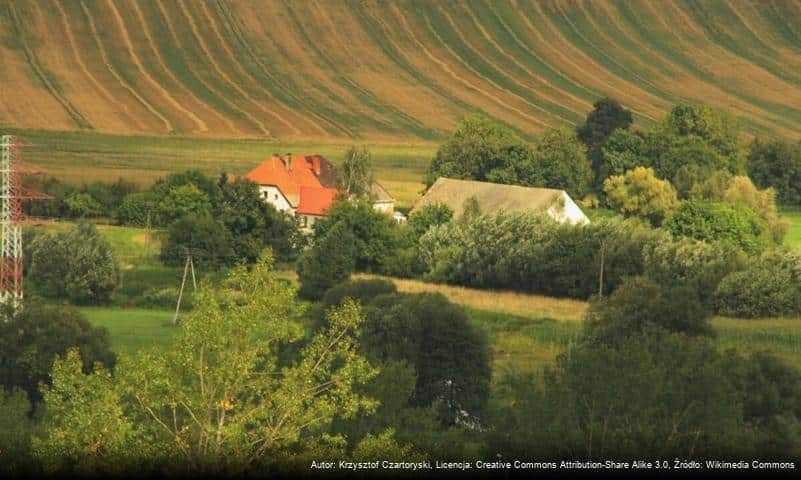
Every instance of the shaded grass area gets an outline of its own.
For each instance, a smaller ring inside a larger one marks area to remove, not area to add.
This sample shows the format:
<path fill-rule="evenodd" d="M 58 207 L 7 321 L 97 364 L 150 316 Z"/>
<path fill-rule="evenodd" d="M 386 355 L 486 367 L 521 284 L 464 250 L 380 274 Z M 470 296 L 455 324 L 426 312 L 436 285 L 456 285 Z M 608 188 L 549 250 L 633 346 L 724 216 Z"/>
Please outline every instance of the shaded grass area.
<path fill-rule="evenodd" d="M 156 345 L 167 347 L 171 345 L 178 328 L 172 325 L 173 312 L 166 310 L 108 308 L 110 307 L 81 307 L 81 311 L 93 325 L 108 329 L 112 350 L 118 353 L 124 352 L 129 354 L 133 354 L 142 349 L 146 349 Z"/>
<path fill-rule="evenodd" d="M 780 210 L 781 216 L 790 221 L 790 227 L 784 239 L 784 244 L 792 248 L 801 249 L 801 207 L 785 207 Z"/>
<path fill-rule="evenodd" d="M 203 139 L 174 136 L 125 136 L 84 132 L 53 132 L 37 130 L 7 129 L 10 134 L 20 135 L 27 145 L 24 150 L 25 162 L 43 169 L 49 174 L 70 182 L 111 181 L 121 177 L 127 180 L 146 185 L 169 173 L 189 169 L 197 169 L 212 175 L 228 172 L 238 175 L 243 175 L 274 153 L 321 154 L 337 165 L 342 161 L 347 150 L 354 142 L 335 143 L 241 139 Z M 404 144 L 366 143 L 373 156 L 374 173 L 401 205 L 412 205 L 423 186 L 422 181 L 426 169 L 438 148 L 434 143 Z"/>

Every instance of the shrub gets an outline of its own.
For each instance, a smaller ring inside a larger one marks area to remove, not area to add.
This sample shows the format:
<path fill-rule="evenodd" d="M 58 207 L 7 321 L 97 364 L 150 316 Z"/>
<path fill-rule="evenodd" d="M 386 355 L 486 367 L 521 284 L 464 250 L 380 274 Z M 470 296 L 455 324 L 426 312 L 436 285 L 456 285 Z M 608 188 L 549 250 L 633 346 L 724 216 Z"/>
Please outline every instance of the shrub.
<path fill-rule="evenodd" d="M 148 212 L 155 206 L 152 193 L 147 192 L 129 194 L 124 197 L 120 206 L 117 211 L 117 222 L 122 225 L 142 227 L 147 225 Z M 151 222 L 155 223 L 152 217 Z"/>
<path fill-rule="evenodd" d="M 160 258 L 165 265 L 174 266 L 180 266 L 184 264 L 187 252 L 191 252 L 195 266 L 201 265 L 214 268 L 235 263 L 236 258 L 231 246 L 232 242 L 231 235 L 220 222 L 207 213 L 203 215 L 197 216 L 192 215 L 183 217 L 171 224 L 167 232 L 167 236 L 161 247 Z"/>
<path fill-rule="evenodd" d="M 770 251 L 751 261 L 745 270 L 734 272 L 722 279 L 715 293 L 715 298 L 718 312 L 727 315 L 750 318 L 752 317 L 794 315 L 801 313 L 801 254 L 794 252 Z"/>
<path fill-rule="evenodd" d="M 637 275 L 643 273 L 642 252 L 645 245 L 658 243 L 665 240 L 665 235 L 635 219 L 621 220 L 604 220 L 588 225 L 578 226 L 559 224 L 545 215 L 517 212 L 482 216 L 470 223 L 453 222 L 433 228 L 420 239 L 420 256 L 428 271 L 427 276 L 431 280 L 482 288 L 498 288 L 585 299 L 600 290 L 600 271 L 603 258 L 603 292 L 607 293 L 614 290 L 626 276 Z"/>
<path fill-rule="evenodd" d="M 331 307 L 338 306 L 346 298 L 351 298 L 358 301 L 364 306 L 374 298 L 383 294 L 397 293 L 397 289 L 394 283 L 388 280 L 376 279 L 367 279 L 365 280 L 349 280 L 333 287 L 326 292 L 321 302 L 326 309 Z"/>
<path fill-rule="evenodd" d="M 664 222 L 664 227 L 675 236 L 679 237 L 683 236 L 711 242 L 718 241 L 731 244 L 751 254 L 760 252 L 766 248 L 770 242 L 768 228 L 764 221 L 751 209 L 741 204 L 729 204 L 695 200 L 689 200 L 681 203 L 669 218 Z"/>
<path fill-rule="evenodd" d="M 80 222 L 74 229 L 63 233 L 38 235 L 31 246 L 31 257 L 30 276 L 41 293 L 46 296 L 65 298 L 78 303 L 98 303 L 108 301 L 117 286 L 118 278 L 118 269 L 112 247 L 104 237 L 99 233 L 94 225 Z"/>
<path fill-rule="evenodd" d="M 643 167 L 637 167 L 622 176 L 612 176 L 604 181 L 604 190 L 607 201 L 612 208 L 621 212 L 627 216 L 635 216 L 649 220 L 653 225 L 658 226 L 676 204 L 676 193 L 671 184 L 655 177 L 652 169 Z"/>
<path fill-rule="evenodd" d="M 57 306 L 46 305 L 36 301 L 29 301 L 21 311 L 15 315 L 5 313 L 0 322 L 0 385 L 9 390 L 16 386 L 26 391 L 33 402 L 41 399 L 39 388 L 40 383 L 49 383 L 50 379 L 49 373 L 56 356 L 63 355 L 71 348 L 75 347 L 79 349 L 84 372 L 90 372 L 95 362 L 100 362 L 110 369 L 117 359 L 111 350 L 107 331 L 103 328 L 92 326 L 80 312 L 73 307 L 61 305 Z"/>
<path fill-rule="evenodd" d="M 75 218 L 98 217 L 103 214 L 103 210 L 100 204 L 88 193 L 74 193 L 64 199 L 64 202 L 68 210 L 69 215 Z"/>
<path fill-rule="evenodd" d="M 174 187 L 167 192 L 164 196 L 158 199 L 156 206 L 156 215 L 157 223 L 165 226 L 169 225 L 176 220 L 188 216 L 201 216 L 211 212 L 211 204 L 208 195 L 200 190 L 193 184 L 187 184 Z"/>
<path fill-rule="evenodd" d="M 793 143 L 778 141 L 763 141 L 756 138 L 751 145 L 748 166 L 748 174 L 760 188 L 773 187 L 776 191 L 779 202 L 790 205 L 801 205 L 801 142 Z"/>
<path fill-rule="evenodd" d="M 408 217 L 408 225 L 418 239 L 433 226 L 440 225 L 448 222 L 453 218 L 454 212 L 448 205 L 440 203 L 436 203 L 423 206 Z"/>
<path fill-rule="evenodd" d="M 141 300 L 138 304 L 143 307 L 150 308 L 175 308 L 178 299 L 179 289 L 174 287 L 160 288 L 156 287 L 147 289 L 142 293 Z M 185 288 L 181 303 L 182 310 L 191 310 L 193 304 L 192 293 L 190 289 Z"/>
<path fill-rule="evenodd" d="M 620 287 L 607 297 L 596 299 L 591 305 L 586 318 L 587 330 L 591 339 L 608 345 L 618 345 L 626 339 L 638 336 L 655 329 L 691 335 L 710 334 L 712 331 L 707 322 L 711 312 L 701 303 L 695 288 L 684 285 L 659 284 L 646 277 L 633 277 L 624 281 Z"/>
<path fill-rule="evenodd" d="M 355 249 L 356 239 L 349 229 L 343 224 L 335 224 L 323 237 L 316 240 L 314 246 L 302 254 L 298 262 L 297 271 L 300 284 L 299 295 L 304 298 L 311 300 L 318 300 L 332 287 L 347 280 L 355 267 L 356 254 Z"/>

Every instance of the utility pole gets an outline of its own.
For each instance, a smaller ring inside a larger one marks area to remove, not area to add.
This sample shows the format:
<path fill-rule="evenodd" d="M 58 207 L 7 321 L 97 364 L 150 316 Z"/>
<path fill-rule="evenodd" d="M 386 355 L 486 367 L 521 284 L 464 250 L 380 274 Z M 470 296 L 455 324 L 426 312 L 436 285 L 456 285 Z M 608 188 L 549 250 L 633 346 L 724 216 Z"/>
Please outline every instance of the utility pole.
<path fill-rule="evenodd" d="M 195 272 L 191 250 L 187 249 L 186 254 L 186 259 L 180 288 L 175 312 L 172 324 L 177 325 L 184 289 L 188 273 L 191 268 L 191 272 L 193 287 L 193 293 L 197 289 Z"/>
<path fill-rule="evenodd" d="M 152 227 L 151 222 L 151 214 L 154 204 L 152 201 L 147 201 L 146 203 L 147 215 L 146 224 L 145 239 L 145 243 L 147 252 L 148 254 L 150 250 L 151 232 Z"/>

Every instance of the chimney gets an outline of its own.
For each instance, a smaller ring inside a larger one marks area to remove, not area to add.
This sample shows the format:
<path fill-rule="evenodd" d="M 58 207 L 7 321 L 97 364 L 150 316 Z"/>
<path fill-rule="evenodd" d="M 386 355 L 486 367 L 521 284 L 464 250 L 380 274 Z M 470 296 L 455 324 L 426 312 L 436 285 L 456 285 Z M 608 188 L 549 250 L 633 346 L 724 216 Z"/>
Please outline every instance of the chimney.
<path fill-rule="evenodd" d="M 285 164 L 288 171 L 292 171 L 292 153 L 287 153 L 286 156 L 286 160 Z"/>
<path fill-rule="evenodd" d="M 318 156 L 314 156 L 312 160 L 312 164 L 314 173 L 316 176 L 320 176 L 321 172 L 321 166 L 320 157 Z"/>

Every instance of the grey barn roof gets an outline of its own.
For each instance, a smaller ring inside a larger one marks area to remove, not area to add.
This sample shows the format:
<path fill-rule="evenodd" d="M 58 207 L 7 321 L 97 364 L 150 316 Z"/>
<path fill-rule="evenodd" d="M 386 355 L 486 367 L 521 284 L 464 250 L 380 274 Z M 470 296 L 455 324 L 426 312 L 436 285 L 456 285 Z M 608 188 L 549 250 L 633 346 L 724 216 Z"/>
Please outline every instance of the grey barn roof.
<path fill-rule="evenodd" d="M 501 210 L 509 212 L 514 211 L 527 211 L 544 212 L 553 206 L 563 198 L 563 190 L 545 188 L 527 187 L 475 181 L 451 179 L 440 177 L 414 206 L 411 213 L 429 204 L 442 203 L 447 205 L 454 210 L 455 217 L 461 215 L 465 201 L 472 196 L 476 197 L 482 212 L 487 213 L 494 213 Z"/>

